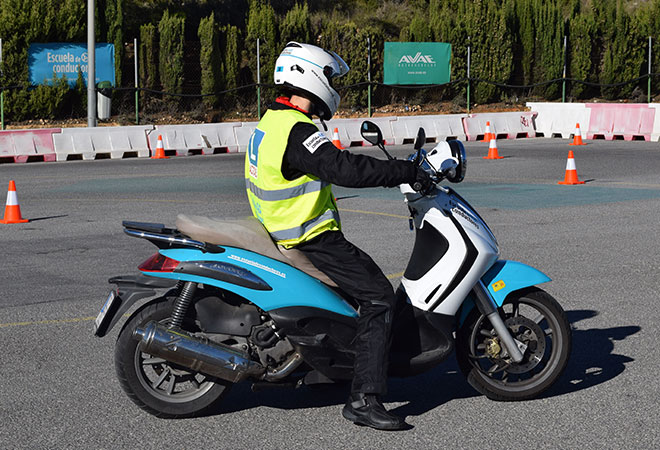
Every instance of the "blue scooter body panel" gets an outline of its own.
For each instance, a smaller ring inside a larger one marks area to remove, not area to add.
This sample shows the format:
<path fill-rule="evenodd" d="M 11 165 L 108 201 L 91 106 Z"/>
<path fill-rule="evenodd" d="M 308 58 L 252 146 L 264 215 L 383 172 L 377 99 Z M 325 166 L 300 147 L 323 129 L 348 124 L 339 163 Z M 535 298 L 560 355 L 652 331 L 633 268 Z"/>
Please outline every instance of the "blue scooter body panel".
<path fill-rule="evenodd" d="M 502 306 L 507 296 L 512 292 L 546 282 L 551 281 L 549 277 L 540 271 L 523 263 L 507 260 L 498 260 L 493 265 L 482 277 L 481 280 L 498 307 Z M 474 299 L 469 295 L 461 309 L 459 320 L 459 324 L 463 324 L 469 313 L 475 306 Z"/>
<path fill-rule="evenodd" d="M 293 306 L 303 306 L 319 308 L 350 317 L 358 317 L 356 310 L 330 288 L 318 280 L 289 265 L 247 250 L 231 247 L 224 247 L 225 253 L 207 253 L 200 250 L 184 248 L 159 250 L 162 255 L 181 262 L 220 262 L 225 270 L 231 271 L 232 267 L 238 267 L 240 272 L 248 271 L 270 286 L 273 290 L 254 289 L 208 277 L 180 272 L 143 271 L 144 275 L 201 283 L 228 290 L 248 299 L 264 311 Z"/>
<path fill-rule="evenodd" d="M 549 277 L 540 271 L 523 263 L 507 260 L 498 260 L 482 277 L 482 281 L 499 307 L 501 307 L 506 297 L 512 292 L 546 282 L 551 281 Z"/>

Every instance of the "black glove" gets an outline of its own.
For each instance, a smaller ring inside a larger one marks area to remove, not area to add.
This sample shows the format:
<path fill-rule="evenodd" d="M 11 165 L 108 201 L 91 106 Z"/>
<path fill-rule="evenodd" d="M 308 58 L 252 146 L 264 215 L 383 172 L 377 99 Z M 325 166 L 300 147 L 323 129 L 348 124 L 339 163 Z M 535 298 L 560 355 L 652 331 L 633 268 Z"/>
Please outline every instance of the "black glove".
<path fill-rule="evenodd" d="M 430 174 L 421 167 L 416 167 L 416 179 L 412 186 L 414 190 L 424 195 L 430 192 L 434 184 Z"/>

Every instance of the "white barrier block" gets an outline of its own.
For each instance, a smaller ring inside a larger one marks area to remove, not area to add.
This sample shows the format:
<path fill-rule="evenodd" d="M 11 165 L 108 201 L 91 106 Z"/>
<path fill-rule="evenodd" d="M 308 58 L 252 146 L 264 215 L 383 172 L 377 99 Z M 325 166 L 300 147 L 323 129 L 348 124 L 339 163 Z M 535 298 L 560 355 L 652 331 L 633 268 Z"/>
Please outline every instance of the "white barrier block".
<path fill-rule="evenodd" d="M 326 123 L 328 130 L 325 134 L 332 140 L 334 128 L 338 128 L 339 137 L 343 147 L 371 145 L 362 138 L 360 129 L 363 122 L 368 120 L 380 127 L 386 145 L 393 145 L 395 140 L 392 128 L 392 122 L 396 121 L 396 117 L 374 117 L 370 118 L 333 119 Z M 320 121 L 314 120 L 319 129 L 323 131 Z"/>
<path fill-rule="evenodd" d="M 497 138 L 514 139 L 520 137 L 536 137 L 536 132 L 534 125 L 534 117 L 537 112 L 501 112 L 497 113 L 485 113 L 471 114 L 463 119 L 465 132 L 468 140 L 474 141 L 484 137 L 486 130 L 487 122 L 490 122 L 490 130 Z"/>
<path fill-rule="evenodd" d="M 248 147 L 250 138 L 257 126 L 258 122 L 242 122 L 242 126 L 235 129 L 238 148 L 238 152 L 242 153 L 246 152 Z"/>
<path fill-rule="evenodd" d="M 467 116 L 463 114 L 453 114 L 451 115 L 406 116 L 399 117 L 396 121 L 392 122 L 392 126 L 396 144 L 400 145 L 407 141 L 413 142 L 416 137 L 419 127 L 423 127 L 427 138 L 436 142 L 454 139 L 465 140 L 466 136 L 463 128 L 462 119 Z"/>
<path fill-rule="evenodd" d="M 157 126 L 149 135 L 149 140 L 152 151 L 155 151 L 159 134 L 163 137 L 164 151 L 169 151 L 174 150 L 178 156 L 185 156 L 191 154 L 208 154 L 236 152 L 238 147 L 234 130 L 242 125 L 240 122 L 230 123 L 225 123 Z"/>
<path fill-rule="evenodd" d="M 108 156 L 114 159 L 134 154 L 139 157 L 149 157 L 149 150 L 146 133 L 154 128 L 150 126 L 127 126 L 125 127 L 110 127 L 76 128 L 62 129 L 62 133 L 53 135 L 53 140 L 57 161 L 65 161 L 72 155 L 81 156 L 83 160 L 95 160 L 99 155 Z"/>
<path fill-rule="evenodd" d="M 651 135 L 651 141 L 660 141 L 660 104 L 656 103 L 652 103 L 647 106 L 653 109 L 655 113 L 652 132 Z"/>
<path fill-rule="evenodd" d="M 536 132 L 548 138 L 553 137 L 560 137 L 565 139 L 569 139 L 575 134 L 576 124 L 580 123 L 580 131 L 584 140 L 590 123 L 591 110 L 587 108 L 585 103 L 560 103 L 538 102 L 527 102 L 526 106 L 537 113 L 535 120 L 535 124 Z"/>

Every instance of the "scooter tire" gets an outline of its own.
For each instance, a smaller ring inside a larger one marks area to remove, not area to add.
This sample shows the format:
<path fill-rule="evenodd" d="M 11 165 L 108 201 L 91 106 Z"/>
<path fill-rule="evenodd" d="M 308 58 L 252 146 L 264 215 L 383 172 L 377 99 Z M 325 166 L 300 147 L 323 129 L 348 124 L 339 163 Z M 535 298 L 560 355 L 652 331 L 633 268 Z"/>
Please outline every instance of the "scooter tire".
<path fill-rule="evenodd" d="M 133 333 L 136 328 L 152 321 L 167 323 L 172 313 L 172 302 L 163 298 L 143 306 L 128 319 L 119 333 L 115 347 L 115 367 L 118 380 L 122 388 L 131 400 L 142 409 L 159 418 L 187 418 L 208 415 L 215 411 L 220 402 L 230 389 L 232 383 L 222 380 L 208 378 L 184 368 L 172 365 L 164 361 L 150 365 L 149 356 L 140 351 L 137 340 L 133 338 Z M 188 391 L 175 391 L 171 389 L 164 389 L 167 383 L 191 386 Z M 182 328 L 186 328 L 185 320 Z"/>
<path fill-rule="evenodd" d="M 487 356 L 484 350 L 484 341 L 489 340 L 488 333 L 495 334 L 487 320 L 475 307 L 457 333 L 456 350 L 459 367 L 471 386 L 490 399 L 498 401 L 521 401 L 536 398 L 552 386 L 555 381 L 560 377 L 567 365 L 571 350 L 572 341 L 570 324 L 565 313 L 557 301 L 545 291 L 537 288 L 531 288 L 511 293 L 500 309 L 500 314 L 514 336 L 521 341 L 528 339 L 523 361 L 506 366 L 502 361 Z M 521 304 L 532 314 L 535 309 L 544 317 L 534 327 L 534 317 L 524 317 Z"/>

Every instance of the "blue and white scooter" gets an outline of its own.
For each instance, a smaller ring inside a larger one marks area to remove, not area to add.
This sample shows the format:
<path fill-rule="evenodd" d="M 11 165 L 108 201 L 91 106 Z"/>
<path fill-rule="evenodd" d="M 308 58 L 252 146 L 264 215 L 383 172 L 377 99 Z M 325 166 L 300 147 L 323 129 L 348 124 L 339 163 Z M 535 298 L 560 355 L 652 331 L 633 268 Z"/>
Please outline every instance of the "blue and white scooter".
<path fill-rule="evenodd" d="M 230 221 L 179 215 L 175 229 L 160 224 L 124 222 L 126 234 L 152 241 L 160 250 L 139 266 L 140 275 L 111 278 L 114 287 L 95 321 L 95 335 L 104 337 L 133 305 L 140 305 L 119 331 L 115 352 L 116 373 L 123 389 L 138 406 L 159 417 L 187 417 L 205 414 L 215 407 L 233 384 L 249 379 L 253 387 L 310 385 L 351 379 L 357 307 L 298 251 L 278 249 L 257 219 Z M 571 330 L 562 307 L 547 293 L 535 286 L 550 280 L 544 273 L 521 263 L 498 259 L 499 251 L 495 237 L 479 214 L 451 188 L 436 185 L 429 192 L 421 193 L 406 184 L 401 187 L 416 233 L 413 251 L 397 292 L 400 301 L 395 312 L 389 374 L 396 376 L 415 375 L 435 367 L 455 350 L 460 368 L 472 386 L 493 400 L 523 400 L 537 397 L 555 382 L 566 366 L 571 347 Z M 421 129 L 415 144 L 417 162 L 429 171 L 435 181 L 461 182 L 465 176 L 466 160 L 464 146 L 459 141 L 441 142 L 427 154 L 421 149 L 426 137 Z M 380 129 L 370 121 L 362 123 L 363 138 L 385 150 Z"/>

